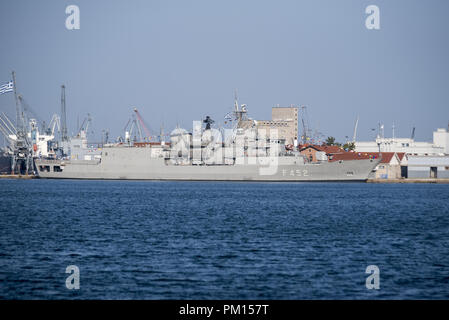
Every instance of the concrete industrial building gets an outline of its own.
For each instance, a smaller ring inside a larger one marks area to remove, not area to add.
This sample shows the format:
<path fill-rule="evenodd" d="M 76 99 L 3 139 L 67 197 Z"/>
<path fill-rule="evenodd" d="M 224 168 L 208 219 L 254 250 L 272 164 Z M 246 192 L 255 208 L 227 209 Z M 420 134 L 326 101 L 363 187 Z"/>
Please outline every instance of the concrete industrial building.
<path fill-rule="evenodd" d="M 449 178 L 449 156 L 425 156 L 407 155 L 407 177 L 416 179 L 423 178 Z"/>

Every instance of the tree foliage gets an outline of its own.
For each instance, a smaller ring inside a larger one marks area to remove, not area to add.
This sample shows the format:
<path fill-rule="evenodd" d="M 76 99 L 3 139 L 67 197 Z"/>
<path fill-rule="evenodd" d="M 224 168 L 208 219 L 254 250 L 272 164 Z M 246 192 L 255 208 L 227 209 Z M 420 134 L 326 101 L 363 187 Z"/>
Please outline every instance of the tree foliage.
<path fill-rule="evenodd" d="M 355 143 L 353 142 L 348 142 L 343 145 L 343 149 L 347 151 L 354 151 L 355 149 Z"/>
<path fill-rule="evenodd" d="M 328 137 L 327 138 L 325 142 L 326 145 L 331 146 L 336 145 L 336 141 L 335 137 L 330 136 Z"/>

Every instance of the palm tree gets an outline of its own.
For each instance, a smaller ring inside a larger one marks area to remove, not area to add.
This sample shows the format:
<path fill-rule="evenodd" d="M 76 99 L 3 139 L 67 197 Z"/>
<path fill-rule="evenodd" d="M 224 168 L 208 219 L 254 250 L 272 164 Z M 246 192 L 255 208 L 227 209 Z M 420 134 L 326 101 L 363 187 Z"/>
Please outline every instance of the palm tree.
<path fill-rule="evenodd" d="M 325 142 L 326 145 L 331 146 L 336 145 L 335 138 L 335 137 L 330 136 L 328 137 L 327 138 Z"/>

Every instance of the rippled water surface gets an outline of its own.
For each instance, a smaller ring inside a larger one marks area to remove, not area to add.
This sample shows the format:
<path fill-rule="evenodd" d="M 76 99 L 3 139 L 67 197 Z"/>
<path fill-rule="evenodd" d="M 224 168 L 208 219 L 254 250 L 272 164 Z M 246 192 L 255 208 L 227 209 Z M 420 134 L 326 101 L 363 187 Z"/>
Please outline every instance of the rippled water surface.
<path fill-rule="evenodd" d="M 231 183 L 43 180 L 10 180 L 0 179 L 0 298 L 7 299 L 301 299 L 372 299 L 449 298 L 449 185 L 418 184 L 310 183 Z M 80 270 L 80 290 L 68 290 L 65 286 L 67 265 L 77 265 Z M 368 290 L 365 286 L 367 265 L 377 265 L 380 270 L 380 290 Z"/>

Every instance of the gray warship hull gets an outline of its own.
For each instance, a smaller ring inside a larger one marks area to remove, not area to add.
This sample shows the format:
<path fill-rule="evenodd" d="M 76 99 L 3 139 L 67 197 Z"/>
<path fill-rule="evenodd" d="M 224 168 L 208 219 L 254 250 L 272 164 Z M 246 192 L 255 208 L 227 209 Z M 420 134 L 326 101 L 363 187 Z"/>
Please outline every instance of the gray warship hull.
<path fill-rule="evenodd" d="M 168 180 L 201 181 L 323 181 L 366 181 L 369 175 L 379 162 L 379 159 L 370 159 L 312 163 L 307 163 L 296 157 L 278 157 L 267 171 L 269 165 L 257 164 L 255 160 L 253 164 L 248 163 L 227 165 L 191 165 L 174 164 L 162 157 L 153 158 L 151 154 L 151 148 L 132 148 L 116 147 L 103 149 L 101 159 L 93 160 L 55 160 L 35 159 L 35 163 L 39 177 L 43 178 L 66 179 L 100 179 L 123 180 Z"/>

